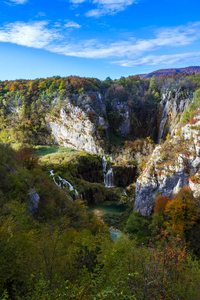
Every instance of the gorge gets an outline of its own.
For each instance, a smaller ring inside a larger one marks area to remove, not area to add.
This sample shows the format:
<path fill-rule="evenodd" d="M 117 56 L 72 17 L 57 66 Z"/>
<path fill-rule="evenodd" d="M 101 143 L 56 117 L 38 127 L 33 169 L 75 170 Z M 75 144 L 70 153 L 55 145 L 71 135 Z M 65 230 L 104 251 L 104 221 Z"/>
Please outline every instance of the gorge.
<path fill-rule="evenodd" d="M 199 240 L 200 220 L 200 74 L 184 75 L 175 74 L 175 76 L 142 79 L 138 76 L 131 76 L 114 80 L 107 78 L 104 82 L 94 78 L 69 77 L 65 78 L 57 77 L 43 79 L 0 82 L 0 200 L 0 258 L 2 269 L 0 267 L 0 296 L 8 292 L 12 299 L 25 299 L 36 300 L 41 295 L 45 295 L 42 299 L 103 299 L 105 294 L 108 299 L 121 299 L 121 289 L 127 295 L 124 299 L 143 299 L 144 289 L 148 276 L 148 294 L 163 299 L 198 299 L 199 290 L 194 288 L 199 280 L 199 270 L 200 244 Z M 188 289 L 180 288 L 180 283 Z"/>

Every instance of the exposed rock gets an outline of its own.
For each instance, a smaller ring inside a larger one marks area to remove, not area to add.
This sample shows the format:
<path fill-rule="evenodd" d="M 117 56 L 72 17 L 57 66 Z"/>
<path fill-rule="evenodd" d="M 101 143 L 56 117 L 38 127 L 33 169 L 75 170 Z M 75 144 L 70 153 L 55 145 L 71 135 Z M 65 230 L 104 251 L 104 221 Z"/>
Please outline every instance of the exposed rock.
<path fill-rule="evenodd" d="M 122 137 L 125 137 L 130 134 L 130 123 L 131 125 L 130 111 L 128 106 L 126 102 L 120 102 L 112 101 L 112 108 L 117 114 L 121 116 L 122 120 L 122 122 L 118 129 L 119 129 L 120 133 L 121 133 Z"/>
<path fill-rule="evenodd" d="M 136 185 L 136 193 L 134 211 L 138 210 L 141 215 L 148 216 L 152 213 L 154 206 L 155 200 L 158 194 L 171 196 L 177 193 L 179 189 L 184 186 L 189 185 L 193 192 L 195 197 L 200 196 L 200 179 L 198 173 L 200 166 L 200 138 L 199 134 L 200 126 L 200 121 L 197 121 L 196 124 L 190 125 L 192 124 L 185 125 L 181 130 L 180 136 L 174 136 L 170 141 L 166 141 L 164 145 L 156 147 L 142 175 L 138 179 Z M 196 120 L 200 119 L 198 115 Z"/>
<path fill-rule="evenodd" d="M 97 204 L 102 203 L 106 201 L 119 201 L 119 197 L 115 192 L 113 189 L 109 189 L 104 186 L 103 184 L 97 183 L 93 183 L 78 179 L 77 182 L 79 187 L 79 191 L 81 195 L 82 200 L 87 200 L 87 203 L 90 204 Z"/>
<path fill-rule="evenodd" d="M 63 146 L 83 150 L 90 153 L 101 153 L 104 151 L 96 145 L 97 138 L 95 135 L 95 126 L 89 119 L 85 112 L 80 108 L 69 103 L 61 109 L 59 118 L 55 117 L 48 117 L 48 123 L 52 130 L 52 133 L 55 139 L 58 144 Z"/>
<path fill-rule="evenodd" d="M 177 88 L 172 91 L 169 89 L 165 90 L 162 95 L 162 99 L 160 104 L 162 111 L 162 117 L 160 121 L 159 131 L 158 136 L 158 143 L 162 137 L 166 137 L 168 133 L 174 136 L 176 130 L 176 126 L 180 118 L 182 113 L 186 110 L 188 106 L 193 100 L 193 93 L 185 89 L 179 88 Z"/>
<path fill-rule="evenodd" d="M 29 193 L 29 198 L 30 196 L 28 203 L 28 205 L 30 209 L 31 213 L 35 213 L 37 211 L 40 199 L 40 196 L 36 193 L 35 188 L 32 188 Z"/>
<path fill-rule="evenodd" d="M 126 113 L 123 114 L 123 122 L 121 126 L 119 128 L 120 131 L 122 136 L 125 137 L 130 134 L 130 121 L 129 112 L 127 109 Z"/>
<path fill-rule="evenodd" d="M 108 124 L 107 123 L 103 117 L 99 116 L 96 121 L 97 126 L 101 126 L 105 128 L 103 129 L 107 129 L 108 128 Z"/>

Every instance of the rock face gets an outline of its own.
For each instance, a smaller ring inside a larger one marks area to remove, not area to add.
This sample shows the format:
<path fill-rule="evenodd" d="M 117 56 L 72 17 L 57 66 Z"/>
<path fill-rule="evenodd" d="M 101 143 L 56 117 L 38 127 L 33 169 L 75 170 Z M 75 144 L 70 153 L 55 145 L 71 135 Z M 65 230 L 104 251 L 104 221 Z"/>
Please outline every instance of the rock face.
<path fill-rule="evenodd" d="M 136 185 L 136 193 L 134 211 L 138 210 L 141 215 L 148 216 L 152 213 L 154 206 L 155 200 L 158 194 L 171 196 L 177 193 L 179 189 L 184 186 L 189 185 L 195 197 L 200 196 L 200 115 L 196 116 L 195 124 L 188 124 L 181 128 L 179 135 L 174 136 L 171 140 L 167 140 L 162 146 L 160 145 L 155 148 L 148 163 L 142 175 L 138 179 Z"/>
<path fill-rule="evenodd" d="M 29 193 L 29 198 L 28 205 L 30 209 L 31 213 L 35 213 L 37 211 L 40 199 L 40 196 L 36 193 L 35 188 L 32 188 Z"/>
<path fill-rule="evenodd" d="M 83 150 L 90 153 L 101 153 L 104 151 L 99 147 L 98 147 L 96 143 L 97 139 L 97 136 L 95 136 L 95 126 L 90 120 L 85 112 L 80 108 L 69 103 L 61 109 L 59 118 L 53 117 L 48 118 L 48 123 L 52 130 L 52 133 L 55 139 L 58 144 L 63 146 Z"/>
<path fill-rule="evenodd" d="M 126 102 L 114 102 L 113 100 L 112 104 L 112 108 L 117 114 L 121 116 L 122 120 L 120 127 L 119 125 L 119 130 L 123 138 L 129 135 L 130 133 L 130 127 L 131 121 L 130 114 L 130 110 Z"/>
<path fill-rule="evenodd" d="M 186 110 L 188 106 L 193 100 L 193 93 L 188 90 L 181 88 L 177 88 L 172 91 L 168 89 L 163 92 L 160 107 L 162 115 L 159 128 L 158 137 L 158 142 L 160 142 L 161 138 L 166 136 L 168 133 L 173 136 L 174 136 L 175 132 L 175 128 L 180 118 L 182 113 Z"/>
<path fill-rule="evenodd" d="M 71 98 L 66 98 L 63 102 L 64 106 L 60 111 L 60 116 L 48 116 L 46 119 L 56 142 L 60 145 L 86 151 L 90 153 L 102 154 L 105 146 L 109 139 L 109 133 L 116 132 L 124 138 L 126 138 L 130 135 L 135 138 L 145 138 L 149 136 L 155 141 L 160 142 L 161 139 L 166 137 L 168 133 L 174 137 L 176 130 L 176 126 L 180 119 L 181 115 L 186 109 L 193 98 L 193 93 L 188 89 L 182 87 L 174 89 L 164 89 L 162 95 L 162 99 L 159 105 L 151 103 L 147 105 L 145 101 L 139 104 L 135 103 L 133 107 L 128 104 L 125 90 L 120 86 L 115 86 L 114 92 L 110 96 L 96 92 L 86 92 L 79 95 L 72 94 Z M 124 93 L 124 97 L 120 97 L 121 88 Z M 102 131 L 104 135 L 103 140 L 101 135 Z M 57 105 L 55 99 L 55 106 Z"/>

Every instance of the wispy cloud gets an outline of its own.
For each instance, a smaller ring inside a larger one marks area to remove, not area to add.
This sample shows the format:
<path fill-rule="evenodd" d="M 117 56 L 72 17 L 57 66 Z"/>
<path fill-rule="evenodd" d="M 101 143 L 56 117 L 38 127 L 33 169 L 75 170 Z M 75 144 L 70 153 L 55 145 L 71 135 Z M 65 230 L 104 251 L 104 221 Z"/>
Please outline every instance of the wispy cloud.
<path fill-rule="evenodd" d="M 73 21 L 68 21 L 64 26 L 67 28 L 81 28 L 81 25 Z"/>
<path fill-rule="evenodd" d="M 93 3 L 98 5 L 98 8 L 96 9 L 91 10 L 86 13 L 86 16 L 91 17 L 98 17 L 109 14 L 114 14 L 116 13 L 124 10 L 129 6 L 136 2 L 136 0 L 94 0 Z"/>
<path fill-rule="evenodd" d="M 87 1 L 88 0 L 70 0 L 71 3 L 75 4 L 79 4 Z"/>
<path fill-rule="evenodd" d="M 54 41 L 60 36 L 58 32 L 54 29 L 50 29 L 46 28 L 47 22 L 43 21 L 40 22 L 32 22 L 30 23 L 18 22 L 7 24 L 4 28 L 0 28 L 0 41 L 3 42 L 8 42 L 12 43 L 29 47 L 38 48 L 44 48 L 48 45 L 53 41 Z"/>
<path fill-rule="evenodd" d="M 200 39 L 200 23 L 194 23 L 187 26 L 181 26 L 173 28 L 167 28 L 161 29 L 157 31 L 154 38 L 148 39 L 141 39 L 137 40 L 133 38 L 125 41 L 121 41 L 110 43 L 103 43 L 97 40 L 89 40 L 72 43 L 56 45 L 51 45 L 49 49 L 51 51 L 70 56 L 89 58 L 109 58 L 114 57 L 125 58 L 131 58 L 134 56 L 139 57 L 143 55 L 143 53 L 157 50 L 158 49 L 166 47 L 177 47 L 191 44 L 193 41 Z"/>
<path fill-rule="evenodd" d="M 187 61 L 195 60 L 200 58 L 200 52 L 191 52 L 183 53 L 183 46 L 193 44 L 195 41 L 200 40 L 200 22 L 192 23 L 186 26 L 182 26 L 160 29 L 153 33 L 152 38 L 146 39 L 138 39 L 132 38 L 115 42 L 108 42 L 95 39 L 82 40 L 78 41 L 72 38 L 69 31 L 73 28 L 80 28 L 79 24 L 73 21 L 67 21 L 63 28 L 61 25 L 50 27 L 47 21 L 42 21 L 38 22 L 31 22 L 27 23 L 21 22 L 11 23 L 6 25 L 2 28 L 0 28 L 0 42 L 8 42 L 29 47 L 45 49 L 52 52 L 64 55 L 85 58 L 99 58 L 110 59 L 112 63 L 122 66 L 152 65 L 161 64 L 174 64 L 184 60 Z M 173 50 L 175 46 L 182 54 L 165 54 L 159 56 L 152 54 L 159 49 L 164 53 L 165 53 L 170 46 Z"/>
<path fill-rule="evenodd" d="M 70 2 L 76 5 L 85 2 L 92 2 L 97 8 L 89 10 L 86 14 L 86 16 L 91 17 L 98 17 L 109 14 L 114 14 L 121 11 L 125 10 L 126 8 L 134 3 L 136 3 L 137 0 L 91 0 L 93 1 L 85 0 L 70 0 Z"/>
<path fill-rule="evenodd" d="M 186 53 L 182 53 L 166 55 L 154 56 L 156 55 L 150 55 L 134 60 L 129 60 L 115 61 L 111 63 L 126 67 L 131 67 L 147 65 L 163 65 L 161 64 L 168 65 L 174 65 L 179 63 L 183 63 L 199 61 L 200 59 L 200 52 L 190 52 Z"/>
<path fill-rule="evenodd" d="M 29 0 L 10 0 L 10 2 L 17 4 L 23 4 L 27 2 Z"/>

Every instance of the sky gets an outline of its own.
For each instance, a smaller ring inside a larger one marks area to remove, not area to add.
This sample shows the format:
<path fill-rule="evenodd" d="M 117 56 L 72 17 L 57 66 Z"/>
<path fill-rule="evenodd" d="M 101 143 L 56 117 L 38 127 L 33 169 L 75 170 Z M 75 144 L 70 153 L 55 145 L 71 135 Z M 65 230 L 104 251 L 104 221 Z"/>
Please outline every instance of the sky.
<path fill-rule="evenodd" d="M 83 77 L 95 77 L 103 80 L 108 76 L 115 79 L 125 76 L 148 73 L 155 70 L 165 68 L 195 66 L 200 66 L 200 0 L 53 0 L 0 0 L 0 80 L 31 79 L 55 76 L 66 76 L 75 75 Z"/>

